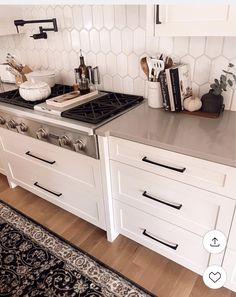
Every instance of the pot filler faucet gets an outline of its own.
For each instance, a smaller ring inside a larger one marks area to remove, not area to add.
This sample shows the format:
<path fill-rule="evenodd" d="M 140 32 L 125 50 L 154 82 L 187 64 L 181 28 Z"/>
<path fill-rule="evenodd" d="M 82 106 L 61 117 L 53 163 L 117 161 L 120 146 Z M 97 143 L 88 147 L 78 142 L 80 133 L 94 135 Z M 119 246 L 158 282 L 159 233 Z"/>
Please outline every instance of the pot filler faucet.
<path fill-rule="evenodd" d="M 24 26 L 25 24 L 42 23 L 51 23 L 53 24 L 53 28 L 43 28 L 41 25 L 39 28 L 40 33 L 36 34 L 32 34 L 34 35 L 30 36 L 31 37 L 35 39 L 47 39 L 47 35 L 46 31 L 51 31 L 58 32 L 58 30 L 56 18 L 51 18 L 53 19 L 35 20 L 27 20 L 29 21 L 21 20 L 14 20 L 14 25 L 15 25 L 17 29 L 17 33 L 19 33 L 19 29 L 18 26 Z"/>

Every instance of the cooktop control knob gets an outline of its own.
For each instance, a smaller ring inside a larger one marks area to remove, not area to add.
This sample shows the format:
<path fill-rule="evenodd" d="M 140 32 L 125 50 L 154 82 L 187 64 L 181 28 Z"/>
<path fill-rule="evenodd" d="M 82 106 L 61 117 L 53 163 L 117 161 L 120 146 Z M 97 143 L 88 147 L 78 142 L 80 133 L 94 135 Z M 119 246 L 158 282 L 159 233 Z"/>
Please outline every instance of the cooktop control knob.
<path fill-rule="evenodd" d="M 59 143 L 59 146 L 66 146 L 70 145 L 71 141 L 68 136 L 64 135 L 58 139 Z"/>
<path fill-rule="evenodd" d="M 82 139 L 78 139 L 74 142 L 76 143 L 73 143 L 73 146 L 76 152 L 77 152 L 81 151 L 85 149 L 85 143 Z"/>
<path fill-rule="evenodd" d="M 6 123 L 8 129 L 15 129 L 16 128 L 18 124 L 13 120 L 11 120 Z"/>
<path fill-rule="evenodd" d="M 22 132 L 26 132 L 28 129 L 27 125 L 25 123 L 21 122 L 19 126 L 20 131 Z"/>
<path fill-rule="evenodd" d="M 46 139 L 48 136 L 48 134 L 46 130 L 42 128 L 41 128 L 36 132 L 36 136 L 39 140 L 44 139 Z"/>
<path fill-rule="evenodd" d="M 6 121 L 5 120 L 1 115 L 0 118 L 0 124 L 3 125 L 4 125 Z"/>

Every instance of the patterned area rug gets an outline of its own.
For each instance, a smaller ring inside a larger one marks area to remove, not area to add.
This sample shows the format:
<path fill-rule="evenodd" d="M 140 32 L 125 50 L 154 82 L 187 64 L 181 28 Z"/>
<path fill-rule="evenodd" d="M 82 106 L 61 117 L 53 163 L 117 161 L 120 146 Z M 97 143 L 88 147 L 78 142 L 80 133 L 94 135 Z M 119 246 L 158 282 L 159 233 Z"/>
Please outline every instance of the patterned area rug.
<path fill-rule="evenodd" d="M 106 296 L 113 297 L 117 296 L 137 297 L 144 296 L 146 297 L 155 296 L 145 290 L 95 259 L 43 227 L 0 200 L 0 296 L 9 297 L 27 296 L 48 297 L 72 297 L 76 296 L 85 297 L 95 297 Z"/>

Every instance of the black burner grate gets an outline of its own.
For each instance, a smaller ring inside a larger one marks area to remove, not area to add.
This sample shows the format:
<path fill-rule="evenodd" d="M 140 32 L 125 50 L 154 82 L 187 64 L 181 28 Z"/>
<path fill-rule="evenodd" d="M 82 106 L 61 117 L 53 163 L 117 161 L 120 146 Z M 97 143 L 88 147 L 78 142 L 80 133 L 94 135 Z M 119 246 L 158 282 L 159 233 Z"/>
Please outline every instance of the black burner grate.
<path fill-rule="evenodd" d="M 45 102 L 46 98 L 45 100 L 33 101 L 33 102 L 22 99 L 19 93 L 19 92 L 18 88 L 17 90 L 7 91 L 9 92 L 0 93 L 0 102 L 2 102 L 15 105 L 26 108 L 30 109 L 34 109 L 34 107 L 35 105 L 40 103 Z M 55 97 L 73 91 L 73 87 L 65 85 L 56 84 L 51 90 L 51 94 L 49 98 L 47 98 L 47 99 Z"/>
<path fill-rule="evenodd" d="M 114 116 L 129 108 L 130 107 L 135 105 L 143 100 L 143 96 L 129 95 L 118 93 L 109 93 L 101 97 L 93 100 L 89 102 L 73 108 L 62 113 L 62 117 L 70 118 L 84 122 L 96 124 L 101 122 Z"/>

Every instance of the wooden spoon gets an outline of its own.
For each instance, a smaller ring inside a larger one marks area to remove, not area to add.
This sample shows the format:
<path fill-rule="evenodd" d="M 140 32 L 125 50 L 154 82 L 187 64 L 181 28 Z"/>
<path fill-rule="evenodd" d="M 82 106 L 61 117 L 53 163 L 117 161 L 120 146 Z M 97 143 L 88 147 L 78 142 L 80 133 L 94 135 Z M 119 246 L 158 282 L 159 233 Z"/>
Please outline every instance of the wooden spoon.
<path fill-rule="evenodd" d="M 143 71 L 147 77 L 148 79 L 149 77 L 149 68 L 147 62 L 146 57 L 144 57 L 140 60 L 140 64 Z"/>

